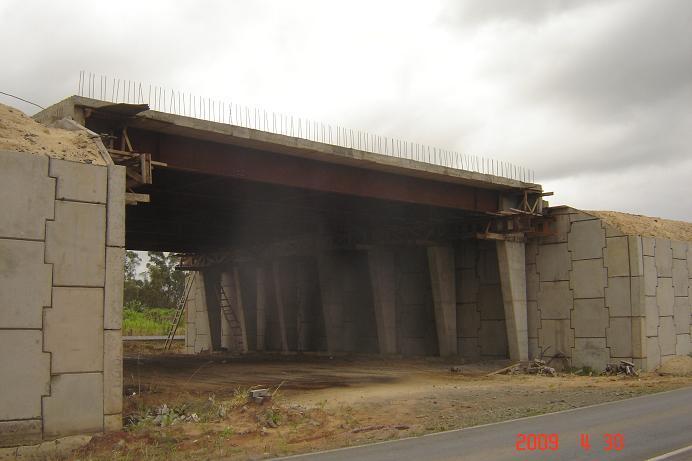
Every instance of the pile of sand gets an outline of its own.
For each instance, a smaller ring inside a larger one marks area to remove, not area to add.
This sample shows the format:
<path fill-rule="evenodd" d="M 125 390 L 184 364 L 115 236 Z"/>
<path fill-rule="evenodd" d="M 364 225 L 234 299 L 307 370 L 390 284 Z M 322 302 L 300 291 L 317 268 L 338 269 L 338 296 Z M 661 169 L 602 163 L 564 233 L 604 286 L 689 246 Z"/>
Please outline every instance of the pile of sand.
<path fill-rule="evenodd" d="M 601 219 L 607 224 L 621 231 L 627 235 L 638 235 L 650 237 L 657 237 L 680 241 L 692 241 L 692 223 L 658 218 L 612 211 L 585 211 Z"/>
<path fill-rule="evenodd" d="M 106 164 L 96 145 L 86 132 L 72 131 L 56 128 L 49 128 L 35 121 L 17 109 L 0 104 L 0 150 L 23 152 L 35 154 L 46 154 L 55 158 L 87 163 L 102 165 Z"/>
<path fill-rule="evenodd" d="M 656 370 L 660 375 L 683 376 L 692 376 L 692 357 L 688 356 L 676 356 L 664 360 L 663 364 Z"/>

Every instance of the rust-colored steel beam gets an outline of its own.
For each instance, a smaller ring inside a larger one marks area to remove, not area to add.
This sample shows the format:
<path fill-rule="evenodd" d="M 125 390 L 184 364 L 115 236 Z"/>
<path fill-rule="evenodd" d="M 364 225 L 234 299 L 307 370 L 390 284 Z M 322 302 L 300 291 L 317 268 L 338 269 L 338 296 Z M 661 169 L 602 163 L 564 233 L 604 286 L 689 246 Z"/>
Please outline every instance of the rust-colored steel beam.
<path fill-rule="evenodd" d="M 147 152 L 152 152 L 155 160 L 166 163 L 169 168 L 301 188 L 312 190 L 411 203 L 481 212 L 498 210 L 499 191 L 476 188 L 458 184 L 434 181 L 374 170 L 312 160 L 281 154 L 160 133 L 130 129 L 129 135 L 135 148 Z"/>

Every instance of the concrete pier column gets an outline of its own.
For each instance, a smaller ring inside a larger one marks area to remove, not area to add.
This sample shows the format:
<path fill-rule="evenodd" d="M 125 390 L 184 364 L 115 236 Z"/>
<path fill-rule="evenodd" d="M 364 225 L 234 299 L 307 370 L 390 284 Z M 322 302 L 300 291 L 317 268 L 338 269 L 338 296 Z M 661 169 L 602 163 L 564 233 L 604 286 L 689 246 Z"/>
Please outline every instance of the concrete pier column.
<path fill-rule="evenodd" d="M 234 267 L 231 271 L 222 271 L 220 279 L 221 286 L 231 305 L 226 308 L 232 311 L 226 315 L 222 312 L 221 324 L 222 326 L 222 345 L 228 349 L 244 353 L 248 351 L 247 334 L 245 318 L 245 312 L 240 284 L 239 273 L 238 267 Z"/>
<path fill-rule="evenodd" d="M 368 262 L 372 289 L 379 348 L 381 354 L 393 354 L 397 353 L 396 334 L 396 288 L 394 254 L 393 249 L 381 248 L 373 248 L 368 251 Z"/>
<path fill-rule="evenodd" d="M 514 361 L 521 361 L 528 360 L 528 337 L 526 287 L 525 246 L 524 242 L 496 241 L 501 288 L 504 308 L 510 359 Z"/>
<path fill-rule="evenodd" d="M 456 297 L 454 248 L 450 247 L 436 247 L 427 248 L 429 267 L 434 304 L 435 320 L 440 356 L 457 355 Z"/>
<path fill-rule="evenodd" d="M 274 291 L 276 300 L 277 316 L 279 325 L 282 353 L 288 353 L 288 345 L 285 315 L 285 310 L 282 285 L 281 280 L 280 265 L 279 261 L 274 261 L 272 267 L 274 286 Z"/>
<path fill-rule="evenodd" d="M 264 351 L 266 345 L 265 341 L 266 323 L 266 286 L 264 268 L 259 265 L 256 269 L 256 351 Z"/>
<path fill-rule="evenodd" d="M 335 254 L 328 253 L 318 256 L 318 267 L 320 290 L 327 343 L 327 352 L 338 352 L 344 350 L 344 324 L 343 319 L 344 299 L 344 295 L 342 287 L 343 280 L 338 258 Z"/>
<path fill-rule="evenodd" d="M 219 301 L 219 272 L 215 270 L 203 270 L 202 275 L 206 302 L 207 314 L 211 347 L 210 352 L 214 350 L 218 350 L 222 347 L 221 340 L 221 313 Z"/>

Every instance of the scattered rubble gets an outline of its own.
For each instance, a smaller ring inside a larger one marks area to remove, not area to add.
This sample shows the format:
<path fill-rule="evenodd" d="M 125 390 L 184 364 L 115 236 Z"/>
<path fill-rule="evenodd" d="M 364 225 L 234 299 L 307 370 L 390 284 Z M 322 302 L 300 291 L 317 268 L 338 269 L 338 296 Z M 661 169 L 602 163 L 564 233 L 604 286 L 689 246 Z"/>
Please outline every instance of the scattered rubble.
<path fill-rule="evenodd" d="M 535 359 L 528 362 L 520 362 L 489 374 L 489 375 L 502 374 L 507 374 L 511 375 L 520 374 L 530 374 L 543 375 L 555 377 L 557 374 L 555 368 L 548 366 L 544 360 L 540 359 Z"/>
<path fill-rule="evenodd" d="M 635 368 L 634 363 L 622 359 L 619 363 L 612 363 L 607 365 L 603 374 L 611 376 L 617 375 L 634 376 L 638 378 L 639 374 Z"/>
<path fill-rule="evenodd" d="M 270 392 L 266 387 L 261 389 L 251 389 L 249 392 L 249 399 L 254 402 L 260 404 L 264 403 L 265 400 L 269 400 L 272 398 L 272 394 Z"/>

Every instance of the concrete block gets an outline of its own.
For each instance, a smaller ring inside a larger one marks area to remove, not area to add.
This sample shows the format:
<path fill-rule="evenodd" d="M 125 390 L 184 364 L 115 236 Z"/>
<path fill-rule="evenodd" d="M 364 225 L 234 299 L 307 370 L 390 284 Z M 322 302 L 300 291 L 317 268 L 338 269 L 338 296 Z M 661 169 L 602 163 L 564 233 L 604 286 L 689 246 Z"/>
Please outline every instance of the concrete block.
<path fill-rule="evenodd" d="M 468 304 L 457 304 L 457 333 L 459 337 L 478 337 L 480 327 L 481 315 L 477 308 L 477 304 L 472 303 Z"/>
<path fill-rule="evenodd" d="M 52 437 L 99 432 L 103 431 L 104 420 L 103 415 L 103 382 L 101 373 L 82 373 L 78 374 L 65 374 L 53 376 L 51 380 L 51 396 L 43 398 L 44 420 L 44 437 Z"/>
<path fill-rule="evenodd" d="M 54 218 L 55 180 L 48 177 L 48 160 L 47 156 L 4 151 L 0 151 L 0 170 L 3 174 L 0 184 L 0 195 L 3 199 L 0 217 L 0 237 L 41 240 L 45 239 L 45 220 Z"/>
<path fill-rule="evenodd" d="M 570 311 L 573 307 L 572 291 L 570 289 L 568 280 L 558 282 L 541 282 L 537 305 L 542 319 L 570 319 Z"/>
<path fill-rule="evenodd" d="M 478 295 L 478 304 L 482 320 L 504 320 L 504 308 L 501 290 L 498 285 L 489 285 L 487 286 L 481 286 Z"/>
<path fill-rule="evenodd" d="M 572 260 L 603 258 L 603 249 L 606 245 L 605 236 L 605 231 L 602 227 L 600 220 L 590 220 L 586 221 L 572 222 L 571 230 L 569 234 L 568 247 L 571 253 Z"/>
<path fill-rule="evenodd" d="M 607 345 L 610 349 L 611 358 L 624 358 L 633 357 L 632 322 L 632 318 L 611 318 L 609 326 L 606 330 Z"/>
<path fill-rule="evenodd" d="M 559 352 L 564 354 L 570 357 L 574 343 L 574 331 L 570 326 L 569 320 L 542 320 L 539 332 L 538 343 L 540 348 L 545 351 L 550 345 L 549 354 L 554 355 Z"/>
<path fill-rule="evenodd" d="M 50 305 L 51 299 L 52 267 L 44 263 L 44 242 L 0 239 L 0 328 L 42 328 L 43 307 Z"/>
<path fill-rule="evenodd" d="M 503 357 L 503 358 L 508 357 L 508 347 L 506 326 L 504 321 L 500 320 L 482 320 L 481 325 L 479 341 L 481 354 L 482 356 Z"/>
<path fill-rule="evenodd" d="M 676 329 L 676 334 L 685 334 L 689 332 L 691 315 L 690 298 L 688 297 L 676 297 L 674 303 L 674 321 Z"/>
<path fill-rule="evenodd" d="M 607 268 L 609 277 L 626 276 L 630 276 L 630 268 L 629 247 L 627 237 L 613 237 L 606 239 L 606 247 L 604 253 L 604 264 Z"/>
<path fill-rule="evenodd" d="M 41 330 L 0 330 L 0 372 L 1 376 L 0 407 L 0 420 L 28 419 L 41 417 L 41 396 L 48 394 L 50 390 L 50 355 L 43 352 Z"/>
<path fill-rule="evenodd" d="M 631 317 L 632 327 L 632 354 L 633 358 L 644 358 L 647 356 L 646 351 L 646 343 L 647 339 L 646 332 L 646 317 Z"/>
<path fill-rule="evenodd" d="M 534 301 L 527 301 L 527 318 L 528 334 L 529 338 L 537 338 L 540 325 L 540 320 L 538 307 L 538 303 Z"/>
<path fill-rule="evenodd" d="M 526 292 L 527 300 L 536 301 L 538 296 L 539 286 L 539 275 L 536 268 L 537 266 L 534 264 L 527 264 L 526 269 L 526 285 L 527 283 Z"/>
<path fill-rule="evenodd" d="M 571 313 L 571 326 L 574 328 L 576 337 L 606 337 L 606 329 L 609 324 L 609 318 L 608 309 L 605 308 L 604 299 L 598 298 L 596 299 L 576 299 L 574 302 L 574 308 Z"/>
<path fill-rule="evenodd" d="M 458 338 L 459 355 L 465 358 L 480 358 L 481 352 L 478 338 Z"/>
<path fill-rule="evenodd" d="M 42 424 L 40 419 L 30 420 L 0 421 L 0 447 L 10 447 L 19 445 L 23 445 L 39 443 L 42 438 Z"/>
<path fill-rule="evenodd" d="M 645 256 L 643 260 L 644 278 L 645 296 L 656 296 L 656 289 L 658 282 L 658 278 L 655 263 L 654 257 Z"/>
<path fill-rule="evenodd" d="M 660 317 L 659 322 L 659 343 L 661 352 L 661 356 L 674 355 L 676 352 L 676 337 L 673 317 Z"/>
<path fill-rule="evenodd" d="M 106 415 L 104 417 L 104 432 L 114 432 L 122 430 L 123 425 L 122 422 L 122 414 L 118 414 Z"/>
<path fill-rule="evenodd" d="M 676 355 L 681 356 L 686 356 L 692 353 L 692 346 L 690 342 L 690 334 L 677 334 L 676 337 Z"/>
<path fill-rule="evenodd" d="M 651 296 L 647 296 L 644 302 L 646 313 L 646 336 L 658 336 L 658 329 L 659 319 L 658 304 L 655 298 Z"/>
<path fill-rule="evenodd" d="M 107 413 L 118 413 L 122 411 L 123 377 L 123 351 L 121 334 L 119 330 L 108 330 L 104 332 L 104 369 L 103 373 L 104 403 L 104 411 Z"/>
<path fill-rule="evenodd" d="M 46 351 L 52 353 L 52 373 L 87 372 L 103 370 L 103 288 L 53 287 L 53 308 L 45 310 L 44 333 L 44 347 Z"/>
<path fill-rule="evenodd" d="M 57 201 L 55 205 L 56 216 L 54 221 L 46 222 L 46 245 L 45 258 L 46 262 L 54 264 L 53 271 L 53 285 L 68 286 L 98 286 L 103 287 L 105 275 L 105 206 L 101 205 L 73 202 L 63 202 Z"/>
<path fill-rule="evenodd" d="M 671 240 L 656 238 L 655 256 L 655 260 L 658 277 L 672 277 L 672 253 Z"/>
<path fill-rule="evenodd" d="M 661 363 L 661 353 L 659 343 L 659 339 L 656 335 L 651 337 L 647 337 L 647 358 L 646 362 L 648 371 L 652 371 L 658 367 Z"/>
<path fill-rule="evenodd" d="M 652 237 L 646 237 L 642 236 L 642 254 L 645 256 L 655 256 L 655 251 L 656 239 Z"/>
<path fill-rule="evenodd" d="M 675 296 L 687 296 L 689 288 L 689 274 L 687 268 L 687 261 L 683 260 L 675 259 L 673 260 L 672 279 Z"/>
<path fill-rule="evenodd" d="M 57 178 L 56 199 L 77 201 L 106 204 L 107 195 L 107 168 L 103 166 L 50 158 L 49 176 Z"/>
<path fill-rule="evenodd" d="M 104 295 L 104 328 L 117 330 L 121 328 L 122 323 L 123 297 L 124 273 L 125 249 L 116 247 L 106 247 L 106 265 Z"/>
<path fill-rule="evenodd" d="M 623 317 L 633 315 L 632 310 L 630 277 L 608 277 L 608 285 L 605 289 L 605 293 L 606 305 L 609 309 L 609 315 L 612 317 Z"/>
<path fill-rule="evenodd" d="M 659 278 L 656 293 L 657 302 L 659 309 L 659 316 L 672 316 L 674 312 L 674 291 L 672 282 L 672 278 Z"/>
<path fill-rule="evenodd" d="M 71 453 L 89 443 L 92 437 L 87 435 L 73 435 L 43 442 L 36 445 L 30 445 L 17 447 L 17 460 L 25 461 L 52 460 L 64 459 L 68 458 Z"/>
<path fill-rule="evenodd" d="M 673 258 L 676 259 L 686 260 L 688 256 L 687 250 L 688 242 L 676 241 L 671 241 L 672 255 Z"/>
<path fill-rule="evenodd" d="M 575 346 L 572 352 L 572 364 L 576 367 L 582 367 L 587 366 L 598 372 L 603 371 L 610 360 L 610 354 L 606 344 L 606 338 L 581 338 L 577 337 L 575 340 Z"/>
<path fill-rule="evenodd" d="M 108 165 L 108 185 L 107 189 L 108 193 L 107 206 L 107 246 L 113 246 L 124 247 L 125 243 L 125 190 L 126 180 L 125 175 L 126 167 L 117 165 Z"/>
<path fill-rule="evenodd" d="M 572 261 L 573 267 L 571 274 L 570 285 L 573 290 L 573 295 L 575 299 L 580 298 L 599 298 L 605 296 L 605 287 L 607 283 L 607 273 L 603 265 L 603 259 L 593 259 L 589 260 Z"/>
<path fill-rule="evenodd" d="M 543 245 L 539 246 L 539 252 L 537 256 L 537 270 L 540 276 L 540 281 L 555 281 L 568 280 L 571 266 L 570 254 L 566 243 Z"/>
<path fill-rule="evenodd" d="M 463 269 L 461 270 L 457 270 L 457 285 L 456 289 L 457 293 L 457 303 L 476 303 L 478 298 L 479 282 L 475 269 Z M 424 294 L 420 294 L 418 302 L 424 302 Z"/>
<path fill-rule="evenodd" d="M 628 236 L 628 246 L 630 273 L 631 276 L 644 276 L 643 262 L 642 243 L 642 238 L 639 236 Z"/>

